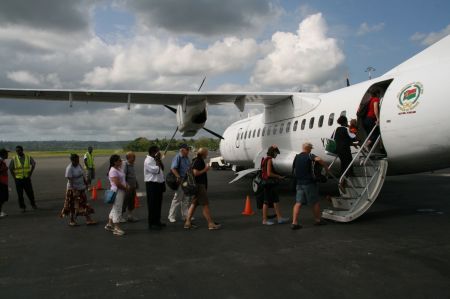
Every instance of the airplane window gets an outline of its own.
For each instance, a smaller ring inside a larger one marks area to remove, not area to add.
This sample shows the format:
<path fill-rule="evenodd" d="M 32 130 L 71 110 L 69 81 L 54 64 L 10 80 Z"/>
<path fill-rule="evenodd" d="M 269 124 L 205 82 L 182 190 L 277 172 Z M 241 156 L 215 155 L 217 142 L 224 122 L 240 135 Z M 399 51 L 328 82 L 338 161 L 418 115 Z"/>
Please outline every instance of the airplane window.
<path fill-rule="evenodd" d="M 253 136 L 251 137 L 255 138 L 256 134 L 256 129 L 254 129 L 253 134 Z"/>
<path fill-rule="evenodd" d="M 272 132 L 274 136 L 276 134 L 278 127 L 278 125 L 275 125 L 273 129 L 273 132 Z"/>
<path fill-rule="evenodd" d="M 288 122 L 286 126 L 286 133 L 289 133 L 290 130 L 291 122 Z"/>
<path fill-rule="evenodd" d="M 268 137 L 271 133 L 271 127 L 269 126 L 267 130 L 267 135 Z"/>
<path fill-rule="evenodd" d="M 314 126 L 314 123 L 315 119 L 313 116 L 310 120 L 309 127 L 311 130 Z"/>
<path fill-rule="evenodd" d="M 318 126 L 321 127 L 323 126 L 324 117 L 325 116 L 321 115 L 318 122 Z"/>
<path fill-rule="evenodd" d="M 305 128 L 306 123 L 306 119 L 303 119 L 301 125 L 301 130 L 304 130 Z"/>
<path fill-rule="evenodd" d="M 280 128 L 279 133 L 282 134 L 284 129 L 284 124 L 283 122 L 280 126 Z"/>
<path fill-rule="evenodd" d="M 240 137 L 239 131 L 236 137 L 236 140 L 239 140 L 239 135 Z"/>
<path fill-rule="evenodd" d="M 328 120 L 328 125 L 331 126 L 333 125 L 334 121 L 334 113 L 331 113 Z"/>
<path fill-rule="evenodd" d="M 341 116 L 346 116 L 346 111 L 342 111 L 340 115 Z"/>
<path fill-rule="evenodd" d="M 293 131 L 296 131 L 298 126 L 298 121 L 295 121 L 293 127 Z"/>
<path fill-rule="evenodd" d="M 247 139 L 247 134 L 248 132 L 246 130 L 244 137 L 244 139 Z"/>
<path fill-rule="evenodd" d="M 241 132 L 240 138 L 242 141 L 244 133 L 244 132 Z"/>
<path fill-rule="evenodd" d="M 262 136 L 265 136 L 266 128 L 267 127 L 263 127 L 262 134 Z"/>
<path fill-rule="evenodd" d="M 257 134 L 258 139 L 260 137 L 261 129 L 258 129 Z"/>

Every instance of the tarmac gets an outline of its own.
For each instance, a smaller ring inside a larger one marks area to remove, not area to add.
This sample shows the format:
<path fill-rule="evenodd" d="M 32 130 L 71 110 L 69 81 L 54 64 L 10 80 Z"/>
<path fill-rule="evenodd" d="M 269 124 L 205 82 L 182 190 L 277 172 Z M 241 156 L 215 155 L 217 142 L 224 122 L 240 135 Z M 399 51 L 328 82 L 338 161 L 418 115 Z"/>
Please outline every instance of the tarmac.
<path fill-rule="evenodd" d="M 302 229 L 293 232 L 288 225 L 261 226 L 261 215 L 252 196 L 252 206 L 257 214 L 253 216 L 242 216 L 246 195 L 251 195 L 250 180 L 244 180 L 229 186 L 233 171 L 209 171 L 209 194 L 211 210 L 215 220 L 223 225 L 223 230 L 209 231 L 199 209 L 195 216 L 199 228 L 195 230 L 184 230 L 181 220 L 160 231 L 148 231 L 145 197 L 140 199 L 141 207 L 136 210 L 140 222 L 123 224 L 126 235 L 118 237 L 104 230 L 110 207 L 102 202 L 100 191 L 98 200 L 91 203 L 96 212 L 93 216 L 100 224 L 92 227 L 84 226 L 84 219 L 79 218 L 80 227 L 68 227 L 67 220 L 57 217 L 63 205 L 66 182 L 64 172 L 69 162 L 68 158 L 39 158 L 33 180 L 39 210 L 20 213 L 13 183 L 11 197 L 4 207 L 9 216 L 0 220 L 0 298 L 11 298 L 347 298 L 450 298 L 450 169 L 438 172 L 388 178 L 378 199 L 367 213 L 357 220 L 349 224 L 332 223 L 318 227 L 312 225 L 313 220 L 310 208 L 306 206 L 301 213 Z M 284 216 L 290 216 L 295 194 L 286 183 L 280 190 L 281 205 Z M 107 157 L 96 157 L 97 176 L 106 184 Z M 165 223 L 173 192 L 165 192 L 162 212 Z M 335 194 L 338 189 L 332 183 L 321 186 L 321 195 Z M 139 156 L 136 163 L 137 173 L 143 187 L 143 156 Z M 166 168 L 170 168 L 170 156 L 165 161 Z M 323 199 L 323 207 L 327 206 L 327 201 Z"/>

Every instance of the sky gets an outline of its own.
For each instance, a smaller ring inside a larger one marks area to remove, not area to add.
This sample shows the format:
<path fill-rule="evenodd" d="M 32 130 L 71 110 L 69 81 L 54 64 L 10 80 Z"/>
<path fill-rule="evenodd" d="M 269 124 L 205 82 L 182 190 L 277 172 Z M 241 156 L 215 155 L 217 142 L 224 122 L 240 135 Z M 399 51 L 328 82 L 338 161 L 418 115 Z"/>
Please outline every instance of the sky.
<path fill-rule="evenodd" d="M 372 76 L 379 76 L 450 33 L 450 0 L 417 1 L 381 0 L 376 1 L 336 0 L 293 1 L 289 0 L 146 0 L 82 0 L 78 1 L 46 0 L 36 1 L 0 1 L 0 88 L 62 88 L 185 91 L 195 91 L 206 75 L 203 91 L 296 91 L 325 92 L 344 87 L 347 73 L 352 84 L 366 80 L 368 75 L 365 71 L 369 65 L 377 69 Z M 10 141 L 35 140 L 96 140 L 100 141 L 131 140 L 138 137 L 157 138 L 170 137 L 176 126 L 176 120 L 171 112 L 160 106 L 134 105 L 129 112 L 126 105 L 75 103 L 72 109 L 68 103 L 0 100 L 0 140 Z M 249 105 L 242 114 L 233 106 L 209 106 L 207 127 L 221 133 L 233 122 L 262 111 L 261 107 Z"/>

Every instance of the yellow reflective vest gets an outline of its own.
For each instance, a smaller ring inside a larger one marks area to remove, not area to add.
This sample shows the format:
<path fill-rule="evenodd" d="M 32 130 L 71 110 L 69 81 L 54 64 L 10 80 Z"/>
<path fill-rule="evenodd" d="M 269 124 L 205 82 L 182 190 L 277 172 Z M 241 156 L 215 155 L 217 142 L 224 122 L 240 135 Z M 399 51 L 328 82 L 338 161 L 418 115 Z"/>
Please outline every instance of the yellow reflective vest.
<path fill-rule="evenodd" d="M 88 168 L 93 169 L 95 168 L 94 163 L 94 159 L 93 155 L 88 152 L 86 152 L 86 165 L 84 165 Z"/>
<path fill-rule="evenodd" d="M 25 154 L 24 157 L 24 161 L 23 166 L 19 158 L 20 157 L 16 155 L 14 158 L 14 174 L 16 179 L 21 179 L 28 178 L 30 175 L 32 166 L 31 165 L 31 157 Z"/>

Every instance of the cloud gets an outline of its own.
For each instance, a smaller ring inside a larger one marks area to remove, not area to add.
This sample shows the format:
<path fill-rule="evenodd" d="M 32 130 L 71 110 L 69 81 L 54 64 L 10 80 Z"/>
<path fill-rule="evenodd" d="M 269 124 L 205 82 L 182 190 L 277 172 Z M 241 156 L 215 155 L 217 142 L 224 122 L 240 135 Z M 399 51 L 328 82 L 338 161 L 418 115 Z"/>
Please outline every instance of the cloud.
<path fill-rule="evenodd" d="M 70 4 L 66 9 L 79 16 L 60 28 L 58 20 L 47 21 L 33 18 L 23 21 L 28 12 L 22 14 L 8 9 L 13 15 L 0 21 L 0 61 L 2 65 L 0 72 L 0 87 L 37 88 L 82 88 L 154 90 L 196 90 L 203 76 L 207 75 L 206 89 L 236 90 L 293 90 L 301 88 L 313 91 L 328 90 L 341 85 L 343 63 L 345 58 L 336 40 L 327 36 L 327 24 L 320 13 L 307 17 L 300 24 L 297 32 L 277 32 L 269 39 L 258 38 L 257 29 L 266 25 L 263 16 L 269 20 L 276 15 L 277 5 L 267 1 L 256 7 L 256 1 L 234 2 L 215 2 L 214 7 L 219 11 L 223 10 L 225 18 L 214 22 L 209 14 L 207 20 L 212 28 L 203 29 L 199 24 L 201 17 L 199 11 L 191 11 L 188 18 L 193 24 L 186 21 L 187 28 L 178 30 L 177 23 L 172 27 L 157 19 L 145 24 L 141 18 L 129 36 L 117 38 L 109 42 L 103 40 L 93 31 L 95 21 L 90 2 L 82 1 L 80 5 Z M 158 137 L 170 136 L 176 123 L 174 115 L 162 107 L 142 105 L 133 106 L 131 111 L 126 111 L 126 105 L 118 105 L 74 103 L 74 108 L 70 109 L 67 102 L 30 102 L 1 100 L 0 124 L 2 128 L 2 139 L 11 140 L 61 139 L 98 140 L 128 140 L 139 136 Z M 220 133 L 235 120 L 261 110 L 252 106 L 241 115 L 234 106 L 212 106 L 208 108 L 209 116 L 207 127 Z M 193 8 L 202 3 L 206 6 L 201 14 L 214 10 L 210 1 L 191 2 Z M 166 10 L 162 6 L 171 4 L 171 1 L 152 2 L 160 13 Z M 184 37 L 186 32 L 209 37 L 200 41 Z M 179 2 L 181 11 L 187 8 L 184 2 Z M 79 7 L 85 7 L 84 15 L 80 16 Z M 142 16 L 150 14 L 141 6 Z M 45 18 L 45 14 L 38 9 L 39 18 Z M 174 16 L 169 13 L 164 16 L 174 21 Z M 126 1 L 128 7 L 139 4 Z M 161 35 L 160 28 L 167 30 Z"/>
<path fill-rule="evenodd" d="M 370 33 L 377 32 L 378 32 L 384 29 L 385 25 L 384 23 L 380 23 L 372 25 L 367 24 L 369 23 L 363 22 L 359 27 L 357 32 L 356 35 L 358 36 L 362 36 Z"/>
<path fill-rule="evenodd" d="M 8 72 L 7 75 L 8 78 L 16 82 L 21 84 L 28 85 L 40 86 L 45 85 L 49 86 L 53 88 L 61 88 L 62 86 L 58 74 L 54 73 L 46 75 L 34 74 L 28 71 L 18 71 Z"/>
<path fill-rule="evenodd" d="M 138 36 L 127 45 L 120 48 L 117 52 L 111 67 L 97 67 L 85 75 L 82 83 L 95 88 L 108 88 L 127 85 L 125 86 L 136 88 L 169 89 L 190 86 L 192 82 L 198 84 L 198 77 L 205 75 L 212 76 L 234 71 L 241 71 L 253 65 L 260 53 L 260 47 L 254 39 L 239 39 L 235 37 L 229 37 L 216 42 L 204 49 L 199 48 L 191 43 L 182 44 L 172 39 L 165 41 L 153 36 Z"/>
<path fill-rule="evenodd" d="M 450 34 L 450 24 L 445 27 L 445 28 L 438 32 L 432 32 L 427 34 L 423 33 L 417 32 L 412 35 L 410 39 L 413 41 L 418 42 L 424 46 L 429 46 L 433 44 Z"/>
<path fill-rule="evenodd" d="M 277 32 L 273 35 L 271 40 L 273 48 L 269 54 L 264 58 L 258 61 L 251 77 L 251 83 L 257 86 L 284 88 L 291 88 L 295 87 L 310 91 L 319 91 L 321 87 L 332 88 L 334 81 L 337 85 L 338 80 L 342 80 L 342 70 L 345 57 L 336 40 L 326 36 L 328 28 L 321 12 L 310 16 L 300 23 L 297 33 L 283 32 Z"/>
<path fill-rule="evenodd" d="M 138 17 L 139 22 L 143 25 L 153 30 L 156 28 L 162 28 L 174 33 L 193 34 L 205 36 L 224 36 L 229 35 L 240 36 L 255 32 L 261 31 L 264 27 L 279 16 L 282 10 L 276 1 L 246 0 L 247 1 L 235 0 L 220 1 L 202 0 L 186 0 L 182 1 L 170 0 L 161 1 L 159 0 L 150 0 L 146 1 L 123 1 L 124 5 L 134 12 Z"/>
<path fill-rule="evenodd" d="M 0 26 L 8 26 L 16 24 L 37 29 L 42 29 L 61 32 L 70 32 L 87 30 L 89 27 L 89 21 L 90 17 L 89 12 L 90 9 L 96 1 L 90 1 L 86 0 L 76 1 L 41 0 L 35 5 L 31 2 L 27 0 L 16 0 L 12 1 L 2 1 L 0 5 Z"/>

